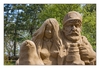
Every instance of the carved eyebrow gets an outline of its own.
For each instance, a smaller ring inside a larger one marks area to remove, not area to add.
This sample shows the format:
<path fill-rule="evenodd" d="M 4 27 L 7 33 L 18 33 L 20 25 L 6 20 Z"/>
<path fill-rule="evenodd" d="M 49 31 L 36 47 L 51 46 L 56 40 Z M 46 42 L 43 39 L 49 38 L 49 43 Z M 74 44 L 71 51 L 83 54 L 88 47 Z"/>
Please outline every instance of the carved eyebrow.
<path fill-rule="evenodd" d="M 76 22 L 73 20 L 68 21 L 71 23 Z"/>
<path fill-rule="evenodd" d="M 70 23 L 76 22 L 80 22 L 81 21 L 76 19 L 74 20 L 69 20 Z"/>

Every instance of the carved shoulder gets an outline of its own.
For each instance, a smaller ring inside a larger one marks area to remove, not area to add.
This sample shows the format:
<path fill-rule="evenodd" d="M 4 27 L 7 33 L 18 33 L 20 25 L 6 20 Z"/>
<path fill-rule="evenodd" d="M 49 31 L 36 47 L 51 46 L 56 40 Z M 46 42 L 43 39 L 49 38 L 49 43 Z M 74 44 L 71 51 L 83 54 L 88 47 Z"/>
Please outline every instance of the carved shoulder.
<path fill-rule="evenodd" d="M 82 36 L 82 43 L 86 46 L 92 48 L 92 46 L 85 36 Z"/>

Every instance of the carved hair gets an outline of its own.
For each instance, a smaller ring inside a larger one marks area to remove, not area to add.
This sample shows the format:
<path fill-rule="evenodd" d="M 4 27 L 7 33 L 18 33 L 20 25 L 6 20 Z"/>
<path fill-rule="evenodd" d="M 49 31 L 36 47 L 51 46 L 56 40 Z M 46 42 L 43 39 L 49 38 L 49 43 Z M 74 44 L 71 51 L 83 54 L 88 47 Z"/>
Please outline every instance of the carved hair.
<path fill-rule="evenodd" d="M 42 47 L 43 37 L 44 39 L 44 34 L 46 26 L 47 25 L 51 23 L 51 24 L 53 27 L 53 39 L 52 37 L 53 42 L 53 46 L 57 46 L 55 47 L 60 48 L 58 47 L 62 45 L 62 42 L 59 36 L 60 36 L 60 32 L 59 25 L 56 19 L 52 18 L 50 18 L 46 20 L 42 25 L 33 35 L 32 42 L 33 40 L 36 45 L 37 46 L 39 46 L 36 48 L 41 47 Z"/>

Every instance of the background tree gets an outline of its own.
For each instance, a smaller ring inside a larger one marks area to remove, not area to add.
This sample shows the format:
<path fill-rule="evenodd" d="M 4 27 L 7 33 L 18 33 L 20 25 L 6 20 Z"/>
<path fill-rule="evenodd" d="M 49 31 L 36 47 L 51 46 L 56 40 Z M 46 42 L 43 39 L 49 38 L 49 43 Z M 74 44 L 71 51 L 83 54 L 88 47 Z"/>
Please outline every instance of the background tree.
<path fill-rule="evenodd" d="M 31 39 L 33 33 L 35 29 L 39 26 L 38 23 L 39 25 L 38 18 L 38 13 L 40 13 L 43 7 L 43 5 L 39 4 L 4 4 L 4 49 L 5 47 L 4 53 L 8 55 L 9 57 L 13 56 L 17 56 L 15 55 L 19 53 L 18 52 L 20 45 L 22 42 L 23 41 L 27 39 Z M 13 55 L 8 54 L 10 51 L 12 54 Z M 12 48 L 9 46 L 13 46 Z M 14 49 L 13 50 L 13 51 L 10 50 Z"/>
<path fill-rule="evenodd" d="M 83 7 L 82 11 L 84 12 L 82 12 L 83 16 L 83 25 L 82 34 L 85 35 L 93 47 L 93 48 L 96 52 L 96 4 L 85 4 Z"/>
<path fill-rule="evenodd" d="M 46 4 L 44 8 L 40 14 L 39 13 L 39 18 L 42 20 L 40 22 L 44 23 L 42 22 L 44 21 L 48 18 L 56 18 L 59 23 L 61 28 L 62 28 L 62 21 L 64 17 L 69 11 L 74 11 L 72 10 L 76 11 L 80 11 L 81 9 L 80 5 L 81 6 L 80 4 Z"/>

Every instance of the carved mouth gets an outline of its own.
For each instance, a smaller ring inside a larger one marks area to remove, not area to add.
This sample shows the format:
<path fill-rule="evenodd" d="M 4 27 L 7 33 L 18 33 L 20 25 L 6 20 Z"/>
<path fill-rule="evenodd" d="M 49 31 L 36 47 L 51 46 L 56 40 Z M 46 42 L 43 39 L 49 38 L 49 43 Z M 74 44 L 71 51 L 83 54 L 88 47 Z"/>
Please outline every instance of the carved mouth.
<path fill-rule="evenodd" d="M 75 36 L 80 36 L 76 33 L 72 33 L 68 35 Z"/>

